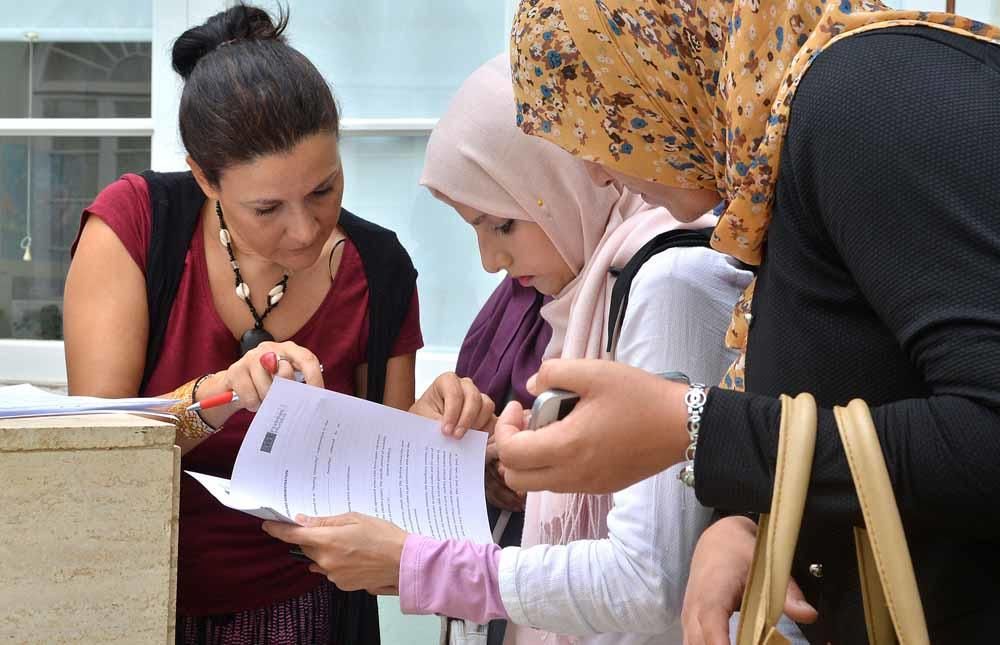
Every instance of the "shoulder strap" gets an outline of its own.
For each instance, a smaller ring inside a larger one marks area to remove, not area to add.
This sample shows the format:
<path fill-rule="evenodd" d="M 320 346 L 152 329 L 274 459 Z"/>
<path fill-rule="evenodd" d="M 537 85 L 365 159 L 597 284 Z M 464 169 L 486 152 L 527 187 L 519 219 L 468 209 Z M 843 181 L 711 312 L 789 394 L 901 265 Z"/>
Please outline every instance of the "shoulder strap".
<path fill-rule="evenodd" d="M 369 335 L 367 345 L 367 376 L 366 399 L 382 403 L 386 379 L 386 369 L 390 353 L 404 321 L 416 286 L 417 273 L 408 254 L 394 232 L 376 225 L 342 209 L 339 223 L 359 251 L 368 284 L 369 298 Z"/>
<path fill-rule="evenodd" d="M 172 306 L 184 268 L 185 260 L 198 220 L 205 196 L 190 172 L 162 173 L 147 170 L 141 174 L 148 186 L 151 210 L 151 222 L 146 271 L 146 281 L 149 327 L 145 365 L 140 391 L 144 391 L 160 354 Z"/>
<path fill-rule="evenodd" d="M 612 292 L 608 320 L 608 340 L 607 351 L 611 352 L 625 314 L 632 282 L 644 264 L 652 257 L 671 248 L 688 247 L 710 247 L 712 229 L 695 230 L 677 229 L 662 233 L 654 237 L 636 252 L 623 269 L 612 268 L 610 272 L 617 277 Z"/>

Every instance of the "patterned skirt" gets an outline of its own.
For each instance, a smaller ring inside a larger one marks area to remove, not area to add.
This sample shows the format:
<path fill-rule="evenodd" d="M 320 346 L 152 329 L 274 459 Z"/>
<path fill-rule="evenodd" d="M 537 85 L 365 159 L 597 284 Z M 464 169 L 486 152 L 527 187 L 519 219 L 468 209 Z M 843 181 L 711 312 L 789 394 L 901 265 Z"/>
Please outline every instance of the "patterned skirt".
<path fill-rule="evenodd" d="M 304 644 L 327 645 L 380 645 L 377 603 L 375 597 L 363 592 L 344 592 L 326 580 L 320 586 L 304 595 L 277 603 L 271 606 L 229 614 L 202 616 L 178 616 L 176 627 L 176 645 L 293 645 Z"/>

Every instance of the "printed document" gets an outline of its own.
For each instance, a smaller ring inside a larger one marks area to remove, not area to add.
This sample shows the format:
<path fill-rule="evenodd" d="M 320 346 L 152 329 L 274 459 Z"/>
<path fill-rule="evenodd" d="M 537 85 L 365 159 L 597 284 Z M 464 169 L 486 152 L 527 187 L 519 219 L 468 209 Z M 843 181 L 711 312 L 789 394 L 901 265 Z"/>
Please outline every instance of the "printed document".
<path fill-rule="evenodd" d="M 177 401 L 173 399 L 136 397 L 116 399 L 80 396 L 69 396 L 53 393 L 28 384 L 9 385 L 0 388 L 0 418 L 10 418 L 48 416 L 56 416 L 110 412 L 132 412 L 143 413 L 164 411 Z"/>
<path fill-rule="evenodd" d="M 293 522 L 296 515 L 331 516 L 354 511 L 388 520 L 407 531 L 440 539 L 465 538 L 481 543 L 492 543 L 484 495 L 484 468 L 487 433 L 471 431 L 462 439 L 443 436 L 438 422 L 350 396 L 280 378 L 274 382 L 250 426 L 239 451 L 231 480 L 187 471 L 226 506 L 265 519 Z"/>

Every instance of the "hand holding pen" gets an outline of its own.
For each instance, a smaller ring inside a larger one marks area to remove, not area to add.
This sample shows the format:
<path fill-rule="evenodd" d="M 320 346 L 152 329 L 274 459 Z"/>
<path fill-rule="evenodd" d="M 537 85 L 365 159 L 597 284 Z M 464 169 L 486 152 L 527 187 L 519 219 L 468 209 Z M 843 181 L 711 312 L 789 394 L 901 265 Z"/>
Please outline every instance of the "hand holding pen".
<path fill-rule="evenodd" d="M 206 422 L 214 426 L 221 425 L 235 412 L 241 409 L 257 411 L 275 376 L 296 380 L 320 387 L 324 387 L 323 369 L 315 355 L 305 348 L 288 341 L 280 343 L 270 342 L 263 343 L 230 366 L 227 370 L 211 375 L 198 388 L 196 402 L 188 410 L 199 410 Z"/>
<path fill-rule="evenodd" d="M 219 425 L 234 411 L 237 405 L 255 412 L 276 375 L 323 387 L 323 367 L 311 352 L 293 343 L 263 343 L 236 362 L 226 371 L 212 375 L 209 379 L 217 379 L 220 383 L 212 383 L 217 389 L 226 388 L 220 392 L 206 396 L 199 396 L 199 400 L 187 408 L 188 411 L 198 411 L 209 424 L 219 427 L 206 417 L 220 416 Z M 298 545 L 288 550 L 291 557 L 308 563 L 312 562 L 302 551 Z M 252 392 L 254 406 L 247 405 L 249 396 L 239 394 L 241 390 Z M 206 388 L 205 393 L 213 391 Z"/>
<path fill-rule="evenodd" d="M 238 393 L 232 390 L 205 398 L 187 407 L 187 411 L 196 411 L 205 410 L 225 405 L 231 403 L 236 403 L 240 401 Z M 304 373 L 298 370 L 294 370 L 292 379 L 300 383 L 305 383 L 305 378 Z M 262 363 L 266 357 L 275 355 L 272 352 L 261 356 Z M 276 360 L 285 360 L 280 357 Z M 322 372 L 322 366 L 320 368 Z"/>

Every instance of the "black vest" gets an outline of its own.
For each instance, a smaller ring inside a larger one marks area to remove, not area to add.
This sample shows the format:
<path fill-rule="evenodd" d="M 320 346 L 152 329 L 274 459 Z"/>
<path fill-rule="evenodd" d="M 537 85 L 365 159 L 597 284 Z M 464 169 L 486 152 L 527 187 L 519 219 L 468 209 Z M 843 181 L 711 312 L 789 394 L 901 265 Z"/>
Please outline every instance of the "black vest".
<path fill-rule="evenodd" d="M 152 217 L 146 272 L 146 283 L 149 320 L 149 332 L 144 373 L 140 391 L 144 390 L 160 355 L 170 313 L 184 267 L 184 262 L 206 197 L 190 172 L 162 173 L 146 171 L 141 174 L 149 188 Z M 367 345 L 367 400 L 381 402 L 384 394 L 387 363 L 415 290 L 417 273 L 409 256 L 393 232 L 358 217 L 342 208 L 339 223 L 359 252 L 368 284 L 369 298 L 369 335 Z"/>

